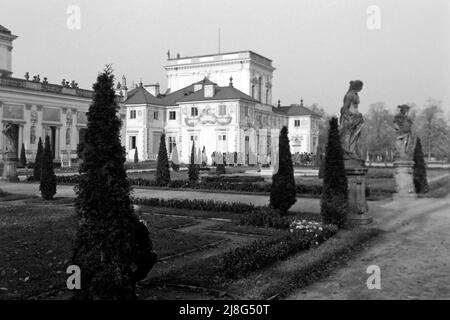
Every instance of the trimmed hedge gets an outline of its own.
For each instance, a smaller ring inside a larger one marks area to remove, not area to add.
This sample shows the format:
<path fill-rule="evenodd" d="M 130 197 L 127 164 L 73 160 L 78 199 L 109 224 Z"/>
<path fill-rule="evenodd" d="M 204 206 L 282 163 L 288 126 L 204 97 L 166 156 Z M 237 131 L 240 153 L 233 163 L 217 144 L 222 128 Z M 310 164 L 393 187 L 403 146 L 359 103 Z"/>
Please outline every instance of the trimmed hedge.
<path fill-rule="evenodd" d="M 213 211 L 223 212 L 242 213 L 247 213 L 255 210 L 255 206 L 251 204 L 240 203 L 220 202 L 212 200 L 182 199 L 171 199 L 149 198 L 132 198 L 133 203 L 138 205 L 142 205 L 158 207 L 162 207 L 184 209 L 190 210 Z"/>
<path fill-rule="evenodd" d="M 217 190 L 254 193 L 270 193 L 271 188 L 271 184 L 267 183 L 234 182 L 226 179 L 222 181 L 202 181 L 195 183 L 193 183 L 187 180 L 171 180 L 167 186 L 170 189 L 188 189 L 211 190 Z M 296 184 L 296 195 L 307 195 L 313 197 L 320 197 L 322 193 L 322 185 L 310 185 Z M 155 180 L 144 179 L 142 178 L 128 178 L 130 185 L 138 187 L 160 187 Z M 374 188 L 367 186 L 366 191 L 366 196 L 373 195 L 390 195 L 396 191 L 389 187 L 384 188 L 380 187 Z M 69 176 L 57 176 L 57 180 L 58 184 L 78 184 L 79 179 L 79 175 L 71 175 Z M 35 181 L 32 176 L 28 176 L 26 181 Z"/>
<path fill-rule="evenodd" d="M 337 228 L 326 224 L 321 232 L 315 232 L 295 231 L 286 236 L 271 239 L 257 240 L 246 246 L 240 247 L 234 250 L 228 252 L 223 255 L 223 267 L 222 272 L 229 278 L 236 279 L 247 275 L 253 271 L 261 269 L 278 261 L 284 260 L 290 256 L 300 251 L 306 250 L 314 246 L 319 245 L 337 233 Z"/>

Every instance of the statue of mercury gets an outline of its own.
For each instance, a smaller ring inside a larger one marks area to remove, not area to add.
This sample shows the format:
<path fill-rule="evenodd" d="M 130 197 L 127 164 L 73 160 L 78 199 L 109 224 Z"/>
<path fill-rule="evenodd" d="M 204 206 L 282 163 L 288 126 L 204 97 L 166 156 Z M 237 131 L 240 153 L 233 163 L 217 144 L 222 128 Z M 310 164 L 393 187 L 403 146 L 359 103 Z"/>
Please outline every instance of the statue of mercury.
<path fill-rule="evenodd" d="M 344 159 L 355 159 L 360 160 L 361 158 L 358 142 L 360 137 L 361 131 L 364 121 L 362 114 L 358 111 L 358 107 L 360 100 L 358 93 L 363 89 L 363 82 L 359 80 L 350 81 L 350 86 L 348 91 L 344 97 L 343 106 L 341 110 L 339 125 L 341 142 L 344 153 Z"/>
<path fill-rule="evenodd" d="M 413 124 L 412 120 L 408 117 L 408 113 L 410 108 L 408 105 L 401 105 L 397 107 L 401 110 L 394 118 L 394 124 L 396 135 L 395 148 L 396 146 L 396 155 L 395 155 L 397 159 L 406 160 L 409 158 L 410 148 L 412 137 L 412 124 Z"/>

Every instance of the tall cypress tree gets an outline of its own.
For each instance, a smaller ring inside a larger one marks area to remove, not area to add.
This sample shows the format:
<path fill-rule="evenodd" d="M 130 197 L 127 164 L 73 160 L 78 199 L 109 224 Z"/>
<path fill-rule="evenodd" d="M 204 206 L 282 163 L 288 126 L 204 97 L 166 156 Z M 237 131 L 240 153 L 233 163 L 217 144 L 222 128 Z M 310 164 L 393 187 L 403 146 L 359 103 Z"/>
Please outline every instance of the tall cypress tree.
<path fill-rule="evenodd" d="M 196 163 L 195 159 L 196 155 L 195 150 L 195 142 L 193 142 L 191 152 L 190 161 L 188 169 L 188 174 L 189 180 L 191 183 L 195 183 L 198 181 L 199 177 L 199 164 Z"/>
<path fill-rule="evenodd" d="M 270 199 L 270 205 L 271 207 L 279 210 L 284 215 L 296 201 L 296 195 L 294 173 L 288 135 L 288 129 L 284 126 L 281 130 L 279 138 L 279 168 L 277 173 L 273 175 L 272 180 L 273 180 L 271 188 Z"/>
<path fill-rule="evenodd" d="M 333 224 L 339 227 L 344 226 L 346 219 L 348 204 L 348 188 L 343 157 L 343 152 L 339 136 L 338 121 L 334 116 L 330 121 L 329 133 L 325 156 L 324 173 L 323 188 L 321 200 L 321 213 L 323 222 L 327 224 Z"/>
<path fill-rule="evenodd" d="M 24 143 L 22 143 L 22 146 L 20 156 L 19 163 L 19 167 L 25 168 L 27 164 L 26 160 L 26 156 Z"/>
<path fill-rule="evenodd" d="M 76 187 L 76 210 L 80 220 L 75 243 L 72 264 L 79 266 L 81 270 L 81 289 L 76 291 L 74 297 L 78 299 L 135 299 L 135 284 L 145 276 L 156 261 L 156 254 L 152 253 L 152 246 L 146 226 L 142 224 L 134 213 L 130 195 L 130 186 L 128 182 L 124 165 L 126 154 L 119 137 L 120 133 L 121 121 L 118 115 L 119 106 L 117 105 L 113 83 L 114 79 L 111 68 L 107 66 L 103 72 L 99 74 L 93 87 L 94 91 L 93 101 L 87 114 L 88 122 L 83 154 L 83 161 L 79 168 L 80 174 L 79 183 Z"/>
<path fill-rule="evenodd" d="M 56 193 L 56 176 L 54 172 L 53 161 L 53 157 L 51 148 L 50 144 L 50 140 L 49 136 L 46 136 L 45 141 L 45 146 L 44 151 L 42 156 L 41 167 L 40 191 L 43 199 L 46 200 L 51 200 Z"/>
<path fill-rule="evenodd" d="M 134 159 L 134 163 L 138 163 L 139 162 L 138 151 L 137 147 L 135 148 Z"/>
<path fill-rule="evenodd" d="M 43 145 L 41 137 L 40 137 L 38 142 L 38 146 L 34 164 L 33 171 L 33 177 L 35 181 L 40 181 L 41 175 L 42 161 L 43 149 Z"/>
<path fill-rule="evenodd" d="M 167 151 L 165 139 L 165 134 L 162 134 L 161 137 L 160 142 L 157 162 L 156 181 L 157 185 L 162 186 L 166 186 L 169 184 L 170 180 L 170 176 L 168 156 Z"/>
<path fill-rule="evenodd" d="M 429 190 L 428 186 L 426 170 L 426 166 L 422 149 L 421 138 L 417 137 L 414 151 L 414 155 L 413 159 L 414 163 L 413 172 L 413 179 L 416 193 L 425 193 Z"/>

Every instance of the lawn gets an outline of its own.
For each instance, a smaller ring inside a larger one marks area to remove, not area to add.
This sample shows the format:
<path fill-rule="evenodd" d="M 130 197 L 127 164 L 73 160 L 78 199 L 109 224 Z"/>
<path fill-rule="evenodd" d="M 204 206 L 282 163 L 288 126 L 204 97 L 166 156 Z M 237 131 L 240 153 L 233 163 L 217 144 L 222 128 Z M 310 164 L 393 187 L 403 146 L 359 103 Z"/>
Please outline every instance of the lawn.
<path fill-rule="evenodd" d="M 70 262 L 73 241 L 76 231 L 77 219 L 73 208 L 68 206 L 55 203 L 43 202 L 33 198 L 33 201 L 19 202 L 0 202 L 0 299 L 22 299 L 55 290 L 64 290 L 67 276 L 65 271 Z M 161 258 L 185 252 L 221 240 L 219 236 L 188 234 L 171 229 L 189 223 L 193 223 L 193 219 L 170 217 L 150 217 L 143 214 L 143 218 L 151 223 L 149 229 L 155 250 Z"/>

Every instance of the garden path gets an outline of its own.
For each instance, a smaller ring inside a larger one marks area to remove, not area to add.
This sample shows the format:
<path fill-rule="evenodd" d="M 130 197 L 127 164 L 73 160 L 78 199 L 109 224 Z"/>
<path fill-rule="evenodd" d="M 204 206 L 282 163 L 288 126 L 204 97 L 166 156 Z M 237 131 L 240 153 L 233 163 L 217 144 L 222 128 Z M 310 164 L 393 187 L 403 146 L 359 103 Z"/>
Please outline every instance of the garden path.
<path fill-rule="evenodd" d="M 423 198 L 416 200 L 387 202 L 380 205 L 379 209 L 374 212 L 375 225 L 385 232 L 370 242 L 366 250 L 348 262 L 346 266 L 336 270 L 328 277 L 301 289 L 289 296 L 288 299 L 416 299 L 450 299 L 450 199 L 450 195 L 442 199 Z M 369 276 L 366 272 L 369 265 L 376 265 L 380 267 L 381 273 L 381 290 L 374 289 L 369 290 L 366 283 Z"/>

